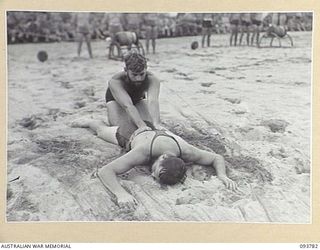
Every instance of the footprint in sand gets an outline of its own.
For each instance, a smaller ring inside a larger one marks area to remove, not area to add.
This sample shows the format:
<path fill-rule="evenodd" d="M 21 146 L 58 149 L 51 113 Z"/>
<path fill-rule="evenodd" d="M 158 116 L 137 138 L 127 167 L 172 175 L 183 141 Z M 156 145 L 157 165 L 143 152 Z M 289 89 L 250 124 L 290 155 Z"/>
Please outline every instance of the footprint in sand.
<path fill-rule="evenodd" d="M 201 90 L 197 91 L 197 93 L 210 94 L 215 94 L 216 91 L 210 91 L 204 90 Z M 199 98 L 194 98 L 195 100 Z"/>
<path fill-rule="evenodd" d="M 79 109 L 85 107 L 86 106 L 86 102 L 84 101 L 79 101 L 74 103 L 74 107 L 75 109 Z"/>
<path fill-rule="evenodd" d="M 64 88 L 69 89 L 73 88 L 73 85 L 70 84 L 70 82 L 64 81 L 58 81 L 60 82 L 60 86 Z"/>
<path fill-rule="evenodd" d="M 237 98 L 230 98 L 226 97 L 228 98 L 223 98 L 223 100 L 225 100 L 233 104 L 240 104 L 241 102 L 241 100 Z"/>
<path fill-rule="evenodd" d="M 201 83 L 201 86 L 205 87 L 209 87 L 214 84 L 216 84 L 212 82 L 208 82 L 206 83 Z"/>
<path fill-rule="evenodd" d="M 32 116 L 24 118 L 19 122 L 19 125 L 30 130 L 33 130 L 39 127 L 44 121 L 44 119 L 35 115 L 32 115 Z"/>
<path fill-rule="evenodd" d="M 95 96 L 95 91 L 94 87 L 86 87 L 88 88 L 84 88 L 82 91 L 86 96 L 91 97 Z"/>
<path fill-rule="evenodd" d="M 294 82 L 295 85 L 307 85 L 307 83 L 305 82 Z"/>
<path fill-rule="evenodd" d="M 310 173 L 310 163 L 305 163 L 302 159 L 298 158 L 294 158 L 295 162 L 295 169 L 297 174 L 301 174 L 306 173 L 304 174 Z"/>
<path fill-rule="evenodd" d="M 174 68 L 170 68 L 172 69 L 167 69 L 161 72 L 173 73 L 178 71 Z"/>
<path fill-rule="evenodd" d="M 269 150 L 271 151 L 267 154 L 275 158 L 280 159 L 280 160 L 284 158 L 288 158 L 288 154 L 282 146 L 281 148 Z"/>
<path fill-rule="evenodd" d="M 287 121 L 279 119 L 269 119 L 271 120 L 266 120 L 261 122 L 261 125 L 264 126 L 268 127 L 273 133 L 279 132 L 280 133 L 284 133 L 286 128 L 289 124 Z"/>
<path fill-rule="evenodd" d="M 6 195 L 7 199 L 7 203 L 13 196 L 13 192 L 9 186 L 7 188 L 7 197 Z"/>
<path fill-rule="evenodd" d="M 218 70 L 227 70 L 227 68 L 225 67 L 216 67 L 213 69 L 217 71 Z"/>

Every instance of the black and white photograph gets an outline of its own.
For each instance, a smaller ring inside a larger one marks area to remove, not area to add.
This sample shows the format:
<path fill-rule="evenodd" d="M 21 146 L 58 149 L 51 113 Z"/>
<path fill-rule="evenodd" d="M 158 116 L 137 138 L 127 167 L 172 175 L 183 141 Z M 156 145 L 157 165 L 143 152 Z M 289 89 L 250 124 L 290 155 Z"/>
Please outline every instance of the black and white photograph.
<path fill-rule="evenodd" d="M 152 12 L 6 10 L 6 50 L 7 108 L 6 222 L 195 222 L 230 223 L 312 224 L 312 132 L 312 87 L 313 11 L 306 11 Z"/>

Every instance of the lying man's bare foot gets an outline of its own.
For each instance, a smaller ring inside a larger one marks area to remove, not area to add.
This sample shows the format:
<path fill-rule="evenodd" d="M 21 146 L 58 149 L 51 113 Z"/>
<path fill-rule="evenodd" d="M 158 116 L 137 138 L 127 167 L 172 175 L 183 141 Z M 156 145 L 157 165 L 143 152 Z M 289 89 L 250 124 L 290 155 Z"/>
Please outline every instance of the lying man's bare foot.
<path fill-rule="evenodd" d="M 92 119 L 88 118 L 80 118 L 76 120 L 71 123 L 71 127 L 87 128 L 90 127 L 90 123 L 92 122 Z"/>

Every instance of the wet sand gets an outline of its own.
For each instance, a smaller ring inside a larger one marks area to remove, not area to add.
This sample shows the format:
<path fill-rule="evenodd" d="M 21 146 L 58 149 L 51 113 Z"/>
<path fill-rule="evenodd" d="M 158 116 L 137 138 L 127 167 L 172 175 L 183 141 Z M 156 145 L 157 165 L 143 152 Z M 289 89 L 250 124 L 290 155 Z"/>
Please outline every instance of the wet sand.
<path fill-rule="evenodd" d="M 107 113 L 104 98 L 107 83 L 111 76 L 123 68 L 122 62 L 108 60 L 104 41 L 92 42 L 94 57 L 91 61 L 84 46 L 81 58 L 76 58 L 76 43 L 8 45 L 8 108 L 7 221 L 121 221 L 125 220 L 152 221 L 208 221 L 243 222 L 309 223 L 311 211 L 310 196 L 311 76 L 311 32 L 291 33 L 296 46 L 279 48 L 231 47 L 227 46 L 229 35 L 217 35 L 212 37 L 213 47 L 190 50 L 190 43 L 195 40 L 200 41 L 201 37 L 187 37 L 158 40 L 157 55 L 149 55 L 148 67 L 161 81 L 160 103 L 162 120 L 164 125 L 191 143 L 207 150 L 212 150 L 225 156 L 229 174 L 238 184 L 243 194 L 228 191 L 211 170 L 203 168 L 197 176 L 192 176 L 192 166 L 188 171 L 188 177 L 185 183 L 170 187 L 164 187 L 153 181 L 146 167 L 142 166 L 121 177 L 122 184 L 136 197 L 140 204 L 135 212 L 122 210 L 113 202 L 113 198 L 91 173 L 114 159 L 121 153 L 121 149 L 98 138 L 89 130 L 69 127 L 72 120 L 91 115 L 95 119 L 104 119 Z M 42 64 L 35 56 L 39 50 L 46 50 L 50 58 Z"/>

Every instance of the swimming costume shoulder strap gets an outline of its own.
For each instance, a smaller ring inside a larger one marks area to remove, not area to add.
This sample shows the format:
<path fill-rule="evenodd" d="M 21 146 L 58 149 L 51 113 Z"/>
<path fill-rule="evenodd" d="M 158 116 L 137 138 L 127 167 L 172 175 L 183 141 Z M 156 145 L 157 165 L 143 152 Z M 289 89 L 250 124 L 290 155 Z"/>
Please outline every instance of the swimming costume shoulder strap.
<path fill-rule="evenodd" d="M 150 161 L 152 159 L 153 145 L 156 138 L 160 136 L 165 136 L 173 139 L 176 143 L 179 149 L 179 156 L 181 159 L 182 153 L 182 151 L 180 146 L 177 140 L 172 136 L 166 133 L 166 131 L 160 130 L 155 130 L 155 134 L 153 138 L 152 139 L 150 147 L 149 158 Z"/>

